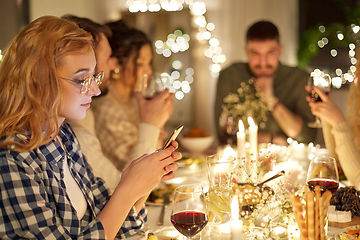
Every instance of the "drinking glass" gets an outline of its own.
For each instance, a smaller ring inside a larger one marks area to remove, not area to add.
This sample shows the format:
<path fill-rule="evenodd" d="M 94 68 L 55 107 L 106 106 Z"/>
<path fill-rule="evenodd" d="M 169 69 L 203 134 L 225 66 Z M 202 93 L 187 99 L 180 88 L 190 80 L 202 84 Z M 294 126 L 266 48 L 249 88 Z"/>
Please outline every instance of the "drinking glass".
<path fill-rule="evenodd" d="M 179 186 L 175 189 L 174 194 L 173 202 L 171 212 L 171 221 L 174 227 L 182 234 L 189 239 L 191 239 L 205 227 L 208 221 L 208 216 L 207 207 L 205 202 L 205 198 L 202 186 L 195 184 L 187 184 Z"/>
<path fill-rule="evenodd" d="M 169 79 L 168 75 L 164 74 L 154 73 L 151 75 L 143 75 L 140 80 L 139 89 L 142 93 L 145 98 L 150 99 L 156 94 L 158 94 L 165 90 L 166 87 L 169 83 Z"/>
<path fill-rule="evenodd" d="M 307 184 L 312 191 L 318 184 L 322 193 L 329 189 L 333 194 L 338 188 L 339 184 L 339 178 L 337 165 L 335 159 L 331 157 L 325 156 L 321 156 L 319 157 L 315 157 L 310 163 L 307 175 Z"/>
<path fill-rule="evenodd" d="M 331 80 L 330 76 L 321 72 L 321 74 L 317 75 L 313 73 L 312 74 L 308 79 L 308 87 L 312 90 L 308 93 L 312 100 L 316 102 L 318 101 L 322 101 L 322 100 L 318 94 L 313 90 L 313 87 L 317 87 L 321 90 L 326 94 L 329 94 L 331 89 Z M 320 128 L 322 127 L 320 119 L 316 115 L 316 119 L 315 122 L 309 123 L 308 124 L 309 127 L 314 128 Z"/>
<path fill-rule="evenodd" d="M 206 196 L 206 201 L 208 205 L 210 211 L 214 213 L 216 217 L 213 222 L 217 222 L 220 218 L 221 222 L 225 220 L 223 213 L 230 213 L 231 209 L 231 204 L 234 194 L 231 184 L 233 181 L 234 174 L 236 167 L 236 158 L 228 155 L 212 155 L 206 158 L 207 169 L 209 184 L 209 190 Z"/>

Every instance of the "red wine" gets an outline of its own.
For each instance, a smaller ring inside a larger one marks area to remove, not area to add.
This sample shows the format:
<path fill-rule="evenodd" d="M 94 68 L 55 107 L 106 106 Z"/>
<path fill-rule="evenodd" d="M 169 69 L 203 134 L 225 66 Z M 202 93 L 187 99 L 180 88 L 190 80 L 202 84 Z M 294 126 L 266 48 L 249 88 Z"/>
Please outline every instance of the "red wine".
<path fill-rule="evenodd" d="M 314 102 L 321 102 L 322 100 L 319 95 L 319 94 L 314 91 L 311 91 L 308 95 L 311 97 Z M 323 92 L 327 95 L 330 93 L 328 92 Z"/>
<path fill-rule="evenodd" d="M 326 190 L 330 190 L 333 193 L 338 189 L 339 183 L 333 180 L 325 179 L 316 179 L 308 181 L 309 188 L 312 190 L 314 190 L 315 186 L 319 185 L 322 192 L 323 194 Z"/>
<path fill-rule="evenodd" d="M 205 214 L 201 212 L 189 211 L 185 211 L 183 212 L 179 212 L 171 216 L 171 221 L 175 228 L 182 234 L 187 237 L 193 237 L 205 227 L 208 221 L 208 220 Z"/>

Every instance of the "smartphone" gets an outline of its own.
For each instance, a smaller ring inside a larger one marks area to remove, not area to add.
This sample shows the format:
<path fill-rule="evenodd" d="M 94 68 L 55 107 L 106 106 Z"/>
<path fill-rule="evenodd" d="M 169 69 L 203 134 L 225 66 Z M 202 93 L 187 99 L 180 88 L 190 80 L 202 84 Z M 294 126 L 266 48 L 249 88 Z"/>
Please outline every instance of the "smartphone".
<path fill-rule="evenodd" d="M 164 149 L 165 149 L 170 145 L 173 140 L 175 140 L 183 128 L 184 127 L 183 125 L 179 125 L 172 133 L 165 143 L 163 147 L 161 148 Z"/>

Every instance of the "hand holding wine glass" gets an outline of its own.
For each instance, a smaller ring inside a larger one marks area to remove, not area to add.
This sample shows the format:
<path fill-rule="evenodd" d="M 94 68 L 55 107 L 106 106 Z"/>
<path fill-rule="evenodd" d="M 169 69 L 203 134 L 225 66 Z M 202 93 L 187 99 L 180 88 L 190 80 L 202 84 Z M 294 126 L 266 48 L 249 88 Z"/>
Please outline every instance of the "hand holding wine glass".
<path fill-rule="evenodd" d="M 314 91 L 319 95 L 322 100 L 322 102 L 313 102 L 310 96 L 307 97 L 307 100 L 311 109 L 312 114 L 318 117 L 323 121 L 328 123 L 329 124 L 333 127 L 341 122 L 346 121 L 345 117 L 342 112 L 342 111 L 330 98 L 330 94 L 328 95 L 323 92 L 319 89 L 315 87 L 314 86 Z M 305 88 L 308 90 L 308 87 Z"/>
<path fill-rule="evenodd" d="M 140 80 L 140 83 L 139 88 L 145 98 L 150 99 L 156 94 L 158 94 L 165 90 L 167 83 L 168 85 L 169 80 L 168 76 L 157 73 L 153 73 L 152 75 L 143 75 Z"/>
<path fill-rule="evenodd" d="M 208 221 L 208 217 L 207 208 L 205 202 L 205 198 L 202 186 L 195 184 L 185 184 L 187 185 L 182 185 L 176 188 L 174 192 L 174 196 L 171 213 L 171 221 L 175 228 L 182 234 L 189 239 L 191 239 L 205 227 Z"/>
<path fill-rule="evenodd" d="M 309 92 L 309 96 L 311 97 L 314 102 L 318 102 L 322 100 L 318 93 L 314 90 L 314 87 L 316 87 L 323 91 L 325 94 L 329 94 L 331 89 L 331 80 L 330 76 L 322 72 L 318 75 L 314 75 L 316 74 L 312 73 L 308 80 L 307 88 Z M 309 127 L 314 128 L 321 128 L 321 124 L 320 120 L 318 116 L 316 116 L 316 118 L 315 122 L 309 123 L 308 124 Z"/>
<path fill-rule="evenodd" d="M 339 183 L 339 178 L 337 165 L 335 159 L 331 157 L 325 156 L 316 157 L 311 160 L 308 171 L 307 176 L 307 184 L 312 191 L 316 185 L 320 186 L 321 193 L 323 193 L 327 190 L 329 190 L 333 193 L 338 189 Z"/>

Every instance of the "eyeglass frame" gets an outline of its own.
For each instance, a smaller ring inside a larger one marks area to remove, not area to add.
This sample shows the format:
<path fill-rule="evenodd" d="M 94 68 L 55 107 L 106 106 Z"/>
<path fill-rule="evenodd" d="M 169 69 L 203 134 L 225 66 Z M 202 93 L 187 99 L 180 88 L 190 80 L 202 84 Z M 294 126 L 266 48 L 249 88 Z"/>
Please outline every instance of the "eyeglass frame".
<path fill-rule="evenodd" d="M 69 79 L 61 77 L 63 79 L 68 81 L 73 82 L 77 84 L 81 84 L 80 90 L 80 94 L 83 95 L 87 94 L 90 90 L 94 79 L 99 88 L 100 86 L 103 82 L 102 82 L 104 78 L 104 71 L 100 71 L 98 74 L 94 74 L 85 78 L 86 79 L 81 79 L 77 80 Z"/>

